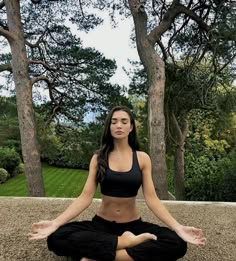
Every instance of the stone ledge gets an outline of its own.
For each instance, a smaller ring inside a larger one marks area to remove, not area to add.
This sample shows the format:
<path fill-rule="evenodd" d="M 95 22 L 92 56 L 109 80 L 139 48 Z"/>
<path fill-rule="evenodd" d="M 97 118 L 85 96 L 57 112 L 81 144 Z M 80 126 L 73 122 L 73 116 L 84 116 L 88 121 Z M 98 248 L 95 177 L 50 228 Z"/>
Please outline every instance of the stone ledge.
<path fill-rule="evenodd" d="M 65 258 L 56 256 L 47 250 L 46 242 L 45 240 L 29 242 L 27 238 L 27 233 L 29 232 L 31 224 L 42 219 L 52 219 L 60 213 L 71 203 L 73 199 L 63 198 L 29 198 L 0 197 L 0 223 L 1 227 L 0 232 L 0 261 L 65 261 Z M 236 203 L 212 202 L 162 201 L 175 218 L 181 223 L 202 228 L 207 238 L 207 243 L 205 247 L 201 248 L 190 245 L 186 256 L 181 261 L 200 261 L 204 260 L 211 261 L 235 261 L 236 253 Z M 136 202 L 143 220 L 161 224 L 148 209 L 144 201 L 140 199 Z M 78 220 L 87 219 L 91 219 L 101 201 L 95 198 L 91 206 L 79 216 Z"/>

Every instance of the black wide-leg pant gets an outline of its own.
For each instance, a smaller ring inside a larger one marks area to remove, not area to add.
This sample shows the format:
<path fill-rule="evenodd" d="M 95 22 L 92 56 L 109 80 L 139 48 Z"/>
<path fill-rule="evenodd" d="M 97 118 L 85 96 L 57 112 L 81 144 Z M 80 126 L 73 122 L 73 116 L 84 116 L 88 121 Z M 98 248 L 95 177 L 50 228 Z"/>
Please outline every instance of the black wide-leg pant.
<path fill-rule="evenodd" d="M 115 260 L 116 251 L 118 236 L 122 235 L 125 231 L 129 231 L 137 235 L 147 232 L 157 235 L 157 240 L 148 240 L 140 244 L 130 248 L 126 248 L 127 253 L 136 261 L 149 261 L 153 260 L 160 261 L 173 261 L 185 255 L 187 248 L 187 243 L 180 238 L 175 232 L 165 227 L 161 227 L 158 225 L 142 221 L 141 218 L 137 220 L 125 223 L 120 223 L 108 221 L 96 215 L 91 221 L 77 221 L 68 223 L 62 226 L 56 231 L 48 237 L 48 248 L 56 254 L 60 256 L 68 256 L 73 257 L 79 260 L 83 257 L 85 257 L 101 261 L 111 261 Z"/>

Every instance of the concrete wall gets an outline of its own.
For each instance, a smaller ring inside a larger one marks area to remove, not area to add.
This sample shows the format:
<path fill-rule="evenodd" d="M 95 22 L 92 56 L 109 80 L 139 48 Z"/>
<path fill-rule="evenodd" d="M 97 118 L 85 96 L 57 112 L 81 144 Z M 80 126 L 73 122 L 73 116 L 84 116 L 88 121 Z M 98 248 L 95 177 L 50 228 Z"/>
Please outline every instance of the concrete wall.
<path fill-rule="evenodd" d="M 27 234 L 30 230 L 31 224 L 43 219 L 52 219 L 64 210 L 72 201 L 72 199 L 30 198 L 22 198 L 0 197 L 0 261 L 65 261 L 67 258 L 58 257 L 48 251 L 45 240 L 29 242 L 27 238 Z M 211 261 L 232 261 L 236 260 L 236 203 L 190 202 L 163 201 L 171 213 L 180 223 L 202 228 L 207 238 L 207 242 L 206 246 L 201 248 L 193 246 L 189 246 L 188 253 L 181 261 L 200 261 L 204 260 Z M 143 200 L 138 200 L 138 205 L 142 219 L 152 222 L 160 224 L 153 214 L 148 210 Z M 100 203 L 100 200 L 94 200 L 91 206 L 79 216 L 79 220 L 84 219 L 90 219 L 95 213 L 96 209 Z"/>

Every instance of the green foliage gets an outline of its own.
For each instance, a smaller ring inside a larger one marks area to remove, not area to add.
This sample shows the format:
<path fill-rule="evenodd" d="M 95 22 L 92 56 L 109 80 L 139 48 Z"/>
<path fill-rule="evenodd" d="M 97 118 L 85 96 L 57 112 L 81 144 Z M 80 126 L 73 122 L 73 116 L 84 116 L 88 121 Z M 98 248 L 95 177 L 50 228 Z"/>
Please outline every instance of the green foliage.
<path fill-rule="evenodd" d="M 34 76 L 42 75 L 50 80 L 50 101 L 42 104 L 38 110 L 44 113 L 45 121 L 56 118 L 68 123 L 68 122 L 79 126 L 83 120 L 86 113 L 99 110 L 107 106 L 107 101 L 112 100 L 116 97 L 123 96 L 123 91 L 120 86 L 110 84 L 109 80 L 114 74 L 117 67 L 114 60 L 106 59 L 103 54 L 92 48 L 83 48 L 82 42 L 72 31 L 68 23 L 68 20 L 77 25 L 79 29 L 87 31 L 102 22 L 98 16 L 92 13 L 93 9 L 88 9 L 91 3 L 90 2 L 81 4 L 71 1 L 66 4 L 62 3 L 58 4 L 50 3 L 41 4 L 36 7 L 33 5 L 25 5 L 23 16 L 28 22 L 24 24 L 27 40 L 35 42 L 35 37 L 40 40 L 37 48 L 27 48 L 28 59 L 44 61 L 47 66 L 40 64 L 30 64 L 30 75 Z M 36 87 L 47 88 L 43 82 L 38 82 Z M 51 70 L 47 70 L 49 65 Z"/>
<path fill-rule="evenodd" d="M 87 166 L 88 168 L 91 159 L 96 150 L 100 148 L 101 143 L 101 139 L 103 128 L 102 123 L 98 122 L 93 122 L 86 124 L 80 131 L 79 147 L 80 146 L 79 156 L 82 160 Z"/>
<path fill-rule="evenodd" d="M 50 164 L 54 166 L 65 168 L 66 167 L 71 168 L 75 168 L 88 169 L 88 162 L 84 162 L 83 160 L 84 159 L 80 157 L 79 152 L 80 152 L 78 147 L 70 148 L 66 147 L 68 148 L 61 147 L 61 148 L 56 155 L 57 156 L 53 159 L 55 160 L 50 160 L 49 163 Z"/>
<path fill-rule="evenodd" d="M 41 154 L 42 160 L 52 165 L 60 167 L 78 168 L 83 169 L 88 169 L 91 158 L 93 154 L 100 146 L 100 139 L 102 131 L 102 126 L 98 123 L 94 123 L 90 122 L 92 123 L 85 124 L 79 128 L 66 126 L 55 126 L 51 125 L 44 134 L 45 135 L 39 135 L 39 139 L 41 146 Z"/>
<path fill-rule="evenodd" d="M 199 156 L 206 155 L 213 158 L 218 159 L 225 156 L 225 154 L 231 151 L 234 146 L 234 128 L 231 122 L 231 116 L 226 114 L 220 115 L 214 112 L 208 112 L 200 110 L 193 110 L 190 115 L 191 119 L 192 119 L 189 133 L 188 138 L 186 142 L 186 146 L 187 150 L 191 151 L 195 156 Z"/>
<path fill-rule="evenodd" d="M 5 183 L 8 177 L 8 173 L 4 168 L 0 168 L 0 184 Z"/>
<path fill-rule="evenodd" d="M 16 102 L 16 98 L 14 96 L 10 97 L 4 97 L 0 96 L 0 118 L 2 119 L 6 119 L 10 117 L 12 117 L 16 118 L 17 116 Z"/>
<path fill-rule="evenodd" d="M 186 144 L 185 169 L 186 198 L 190 200 L 201 200 L 224 201 L 236 201 L 236 196 L 235 189 L 233 185 L 236 180 L 235 173 L 236 173 L 235 152 L 234 139 L 232 139 L 233 133 L 233 127 L 228 121 L 233 118 L 221 117 L 220 117 L 212 113 L 200 111 L 195 111 L 192 115 L 192 124 Z"/>
<path fill-rule="evenodd" d="M 204 156 L 198 157 L 200 158 L 195 158 L 193 154 L 187 154 L 185 161 L 186 162 L 185 169 L 185 176 L 186 198 L 190 200 L 216 201 L 221 199 L 221 188 L 223 180 L 223 173 L 219 171 L 219 166 L 218 162 L 214 160 L 210 160 L 210 159 Z"/>
<path fill-rule="evenodd" d="M 29 73 L 35 88 L 49 90 L 49 95 L 46 97 L 42 97 L 39 92 L 33 91 L 33 97 L 36 109 L 39 113 L 44 113 L 45 121 L 52 121 L 55 119 L 75 124 L 79 126 L 83 120 L 86 113 L 105 109 L 111 101 L 117 103 L 120 96 L 125 101 L 124 91 L 123 87 L 116 85 L 112 85 L 109 80 L 114 74 L 117 67 L 114 60 L 107 59 L 104 55 L 93 48 L 83 48 L 81 41 L 73 31 L 77 29 L 87 31 L 102 23 L 102 19 L 90 8 L 93 3 L 89 1 L 78 4 L 76 1 L 47 1 L 34 6 L 30 1 L 21 1 L 21 14 L 26 42 L 26 46 L 27 56 L 29 60 Z M 10 55 L 1 56 L 3 63 L 9 63 Z M 13 79 L 11 73 L 6 76 L 9 80 L 9 89 L 11 88 Z M 37 77 L 42 77 L 44 80 L 34 82 Z M 6 24 L 6 20 L 0 19 L 2 25 Z M 2 45 L 0 41 L 0 50 Z"/>
<path fill-rule="evenodd" d="M 144 96 L 138 95 L 129 95 L 129 99 L 132 105 L 136 123 L 138 140 L 139 140 L 140 149 L 146 152 L 148 152 L 149 148 L 147 147 L 149 146 L 148 139 L 148 128 L 147 109 L 147 104 L 146 99 Z"/>
<path fill-rule="evenodd" d="M 25 164 L 21 163 L 14 169 L 13 174 L 14 177 L 21 174 L 24 174 L 24 165 Z"/>
<path fill-rule="evenodd" d="M 208 158 L 205 156 L 195 158 L 193 154 L 188 154 L 186 158 L 186 184 L 186 196 L 188 200 L 216 201 L 236 201 L 236 191 L 233 185 L 231 184 L 235 184 L 236 178 L 235 174 L 236 168 L 232 166 L 232 160 L 228 157 L 221 158 L 220 160 L 216 160 Z"/>
<path fill-rule="evenodd" d="M 57 158 L 57 156 L 59 153 L 61 147 L 60 136 L 58 135 L 56 135 L 55 128 L 54 130 L 53 125 L 48 127 L 47 129 L 43 130 L 43 126 L 41 126 L 39 125 L 39 121 L 37 121 L 38 131 L 38 140 L 40 145 L 41 157 L 42 160 L 47 162 L 50 164 L 54 164 Z"/>
<path fill-rule="evenodd" d="M 20 159 L 19 155 L 15 150 L 14 148 L 8 148 L 0 147 L 0 167 L 6 169 L 10 176 L 13 176 L 14 172 L 14 171 L 16 168 L 20 163 Z"/>
<path fill-rule="evenodd" d="M 20 137 L 19 126 L 17 117 L 17 113 L 15 97 L 0 97 L 0 146 L 5 147 L 11 148 L 15 148 L 17 152 L 21 153 L 20 142 Z"/>
<path fill-rule="evenodd" d="M 223 185 L 222 190 L 222 200 L 225 201 L 231 201 L 236 202 L 236 185 L 235 187 L 236 181 L 236 149 L 230 153 L 229 156 L 230 163 L 225 170 Z"/>

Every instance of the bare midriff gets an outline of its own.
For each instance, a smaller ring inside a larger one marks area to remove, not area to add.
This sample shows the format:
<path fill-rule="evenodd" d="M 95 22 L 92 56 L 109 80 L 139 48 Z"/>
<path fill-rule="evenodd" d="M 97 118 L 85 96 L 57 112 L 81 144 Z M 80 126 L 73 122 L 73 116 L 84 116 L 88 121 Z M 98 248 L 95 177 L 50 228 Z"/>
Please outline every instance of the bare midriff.
<path fill-rule="evenodd" d="M 136 220 L 141 217 L 140 216 L 136 205 L 136 198 L 134 197 L 126 198 L 122 198 L 107 196 L 103 195 L 102 198 L 102 202 L 98 210 L 97 211 L 97 215 L 107 220 L 111 221 L 115 221 L 118 223 L 123 223 L 132 221 Z"/>

